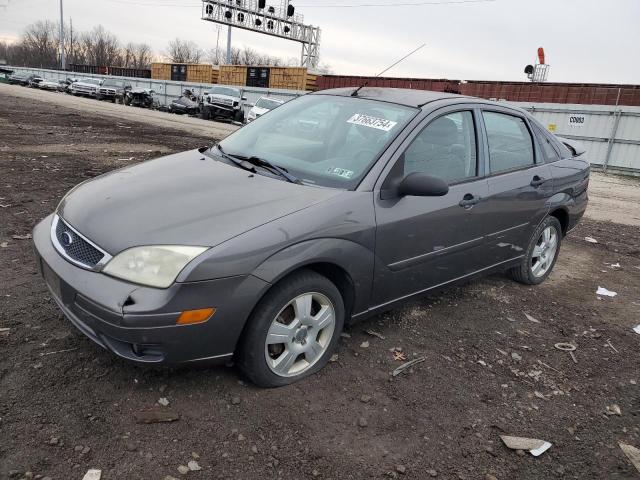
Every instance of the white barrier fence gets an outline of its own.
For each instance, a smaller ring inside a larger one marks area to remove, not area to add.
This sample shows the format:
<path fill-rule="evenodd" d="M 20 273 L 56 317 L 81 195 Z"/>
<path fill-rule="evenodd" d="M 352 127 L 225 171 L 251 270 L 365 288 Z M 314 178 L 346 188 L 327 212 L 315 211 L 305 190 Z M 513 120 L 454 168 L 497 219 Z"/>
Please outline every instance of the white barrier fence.
<path fill-rule="evenodd" d="M 66 80 L 68 78 L 97 78 L 101 79 L 110 78 L 122 80 L 134 88 L 143 88 L 153 90 L 161 106 L 167 106 L 174 100 L 180 97 L 185 89 L 189 89 L 197 95 L 201 95 L 212 88 L 212 84 L 205 84 L 159 80 L 129 77 L 117 77 L 105 75 L 90 74 L 33 68 L 13 67 L 7 67 L 21 72 L 38 75 L 52 81 Z M 247 100 L 246 104 L 254 104 L 261 97 L 266 96 L 286 101 L 308 92 L 302 91 L 250 87 L 232 87 L 242 89 Z M 245 115 L 250 108 L 245 104 Z"/>
<path fill-rule="evenodd" d="M 640 176 L 640 107 L 627 106 L 533 103 L 518 103 L 514 104 L 528 111 L 552 132 L 559 136 L 577 140 L 584 144 L 587 150 L 587 156 L 592 165 L 605 171 L 629 175 Z"/>
<path fill-rule="evenodd" d="M 640 176 L 640 107 L 622 106 L 566 104 L 509 102 L 530 112 L 551 131 L 558 135 L 583 142 L 587 150 L 587 156 L 593 166 L 614 173 Z M 35 74 L 55 81 L 70 78 L 116 78 L 125 80 L 135 88 L 147 88 L 155 91 L 160 104 L 167 105 L 180 96 L 185 89 L 191 89 L 197 96 L 212 88 L 212 84 L 203 84 L 123 77 L 116 77 L 32 68 L 12 67 L 17 70 Z M 307 93 L 303 91 L 272 89 L 252 87 L 242 87 L 248 104 L 254 104 L 262 95 L 286 101 Z"/>

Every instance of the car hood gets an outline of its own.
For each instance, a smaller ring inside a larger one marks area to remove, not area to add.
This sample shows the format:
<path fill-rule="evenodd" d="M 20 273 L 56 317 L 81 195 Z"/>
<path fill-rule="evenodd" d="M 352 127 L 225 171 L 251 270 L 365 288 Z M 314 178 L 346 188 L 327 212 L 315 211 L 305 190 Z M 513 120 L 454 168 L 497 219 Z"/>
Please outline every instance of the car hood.
<path fill-rule="evenodd" d="M 76 81 L 78 82 L 74 82 L 73 85 L 78 86 L 91 87 L 98 88 L 101 86 L 95 84 L 82 82 L 80 81 Z"/>
<path fill-rule="evenodd" d="M 149 245 L 185 245 L 214 246 L 252 229 L 340 194 L 340 190 L 300 185 L 250 172 L 222 162 L 195 150 L 168 156 L 111 172 L 83 183 L 73 189 L 58 206 L 58 214 L 79 232 L 112 255 L 134 246 Z"/>

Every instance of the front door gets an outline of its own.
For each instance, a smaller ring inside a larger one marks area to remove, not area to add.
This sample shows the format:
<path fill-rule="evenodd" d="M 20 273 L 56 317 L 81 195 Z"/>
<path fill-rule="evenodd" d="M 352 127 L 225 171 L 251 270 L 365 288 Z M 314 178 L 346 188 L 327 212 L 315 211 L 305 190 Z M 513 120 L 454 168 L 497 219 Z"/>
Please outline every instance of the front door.
<path fill-rule="evenodd" d="M 487 200 L 490 231 L 487 237 L 487 254 L 491 263 L 505 262 L 524 255 L 531 237 L 536 227 L 548 212 L 548 200 L 553 194 L 553 182 L 550 166 L 544 163 L 541 152 L 536 148 L 530 127 L 524 117 L 515 112 L 506 110 L 484 110 L 482 114 L 487 139 L 489 182 L 489 196 Z"/>
<path fill-rule="evenodd" d="M 375 196 L 375 206 L 377 226 L 376 241 L 376 270 L 372 308 L 464 276 L 483 268 L 484 264 L 486 199 L 488 192 L 488 182 L 484 177 L 479 146 L 482 142 L 477 134 L 477 115 L 472 109 L 462 110 L 450 108 L 432 116 L 425 121 L 426 126 L 408 139 Z M 412 172 L 421 172 L 442 178 L 450 184 L 449 191 L 445 196 L 433 197 L 408 196 L 385 198 L 385 185 L 393 184 Z"/>

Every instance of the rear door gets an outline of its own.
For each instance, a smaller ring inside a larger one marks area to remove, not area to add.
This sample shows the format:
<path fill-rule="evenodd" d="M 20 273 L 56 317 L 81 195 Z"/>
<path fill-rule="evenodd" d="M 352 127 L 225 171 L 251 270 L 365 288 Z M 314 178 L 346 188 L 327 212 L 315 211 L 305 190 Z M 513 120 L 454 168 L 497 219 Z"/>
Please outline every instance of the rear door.
<path fill-rule="evenodd" d="M 376 229 L 376 270 L 372 306 L 376 307 L 392 301 L 450 281 L 481 269 L 484 265 L 485 205 L 488 189 L 482 162 L 482 141 L 477 128 L 478 114 L 472 107 L 457 106 L 439 110 L 428 117 L 405 142 L 381 179 L 375 193 Z M 439 177 L 449 182 L 449 193 L 439 197 L 408 196 L 385 198 L 385 186 L 401 181 L 405 176 L 414 172 L 420 172 Z"/>
<path fill-rule="evenodd" d="M 489 196 L 487 200 L 487 221 L 489 232 L 487 239 L 487 248 L 488 262 L 494 264 L 505 262 L 523 255 L 534 230 L 548 212 L 549 208 L 548 200 L 553 194 L 553 183 L 551 169 L 545 162 L 530 125 L 524 114 L 507 108 L 491 107 L 482 109 L 482 124 L 486 141 L 486 168 L 489 173 Z"/>

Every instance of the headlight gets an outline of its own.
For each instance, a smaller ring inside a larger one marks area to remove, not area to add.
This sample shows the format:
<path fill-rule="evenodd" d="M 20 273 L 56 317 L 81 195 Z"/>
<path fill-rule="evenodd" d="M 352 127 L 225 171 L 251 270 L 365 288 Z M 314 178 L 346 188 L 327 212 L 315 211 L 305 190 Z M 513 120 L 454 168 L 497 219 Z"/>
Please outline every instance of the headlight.
<path fill-rule="evenodd" d="M 167 246 L 152 246 L 134 247 L 122 252 L 109 261 L 102 271 L 106 274 L 135 283 L 160 288 L 167 288 L 173 283 L 178 275 L 187 264 L 207 249 L 206 247 L 188 246 Z"/>

